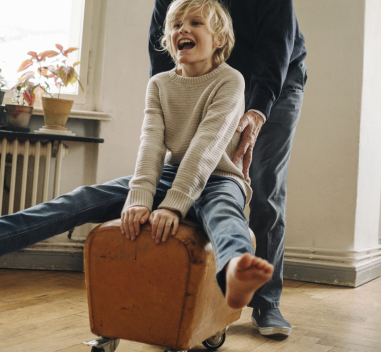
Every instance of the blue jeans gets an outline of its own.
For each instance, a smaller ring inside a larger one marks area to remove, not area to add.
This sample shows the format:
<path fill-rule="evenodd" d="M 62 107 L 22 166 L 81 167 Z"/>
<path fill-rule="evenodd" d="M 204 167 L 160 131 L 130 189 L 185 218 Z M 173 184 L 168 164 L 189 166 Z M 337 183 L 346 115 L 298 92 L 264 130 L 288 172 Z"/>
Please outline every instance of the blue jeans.
<path fill-rule="evenodd" d="M 287 175 L 293 141 L 302 106 L 304 89 L 307 78 L 305 63 L 290 68 L 279 98 L 272 108 L 270 115 L 260 132 L 253 151 L 253 161 L 249 171 L 253 195 L 250 205 L 250 227 L 256 235 L 257 244 L 256 255 L 267 260 L 274 265 L 274 273 L 270 281 L 257 290 L 249 306 L 255 308 L 275 308 L 279 307 L 283 283 L 283 266 L 286 213 L 286 191 Z"/>
<path fill-rule="evenodd" d="M 11 215 L 0 217 L 0 256 L 5 254 L 23 249 L 48 238 L 62 233 L 74 227 L 87 223 L 100 223 L 119 218 L 129 190 L 128 184 L 132 176 L 126 176 L 100 185 L 86 186 L 80 187 L 49 202 L 43 203 Z M 230 178 L 218 176 L 211 176 L 199 199 L 194 204 L 187 215 L 202 226 L 213 247 L 216 261 L 217 273 L 217 280 L 224 294 L 225 291 L 225 281 L 224 268 L 230 259 L 248 252 L 254 255 L 254 249 L 252 245 L 249 232 L 248 223 L 243 213 L 246 197 L 242 189 L 238 183 Z M 176 167 L 165 166 L 154 198 L 153 211 L 158 207 L 171 187 L 177 171 Z"/>

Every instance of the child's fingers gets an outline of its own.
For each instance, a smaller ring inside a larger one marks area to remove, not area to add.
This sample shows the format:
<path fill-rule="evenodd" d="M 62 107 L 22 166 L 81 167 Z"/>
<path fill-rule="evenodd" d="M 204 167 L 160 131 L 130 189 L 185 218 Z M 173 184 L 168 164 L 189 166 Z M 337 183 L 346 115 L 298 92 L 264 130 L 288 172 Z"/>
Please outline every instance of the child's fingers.
<path fill-rule="evenodd" d="M 165 219 L 161 218 L 158 225 L 156 234 L 155 238 L 155 242 L 158 244 L 159 244 L 162 237 L 166 221 Z"/>
<path fill-rule="evenodd" d="M 162 239 L 163 243 L 164 241 L 165 243 L 169 235 L 172 225 L 172 220 L 168 219 L 170 220 L 167 220 L 165 224 L 164 231 Z"/>
<path fill-rule="evenodd" d="M 128 226 L 128 213 L 127 211 L 124 215 L 124 219 L 122 225 L 124 229 L 125 235 L 127 239 L 130 239 L 130 234 Z"/>
<path fill-rule="evenodd" d="M 152 231 L 151 235 L 153 240 L 155 240 L 156 236 L 157 229 L 158 225 L 157 219 L 156 219 L 155 215 L 152 215 L 151 213 L 150 222 L 152 226 Z"/>
<path fill-rule="evenodd" d="M 179 223 L 179 219 L 177 218 L 175 218 L 173 224 L 173 229 L 172 234 L 173 236 L 176 235 L 177 231 L 178 231 Z"/>
<path fill-rule="evenodd" d="M 132 208 L 128 213 L 128 226 L 130 238 L 133 241 L 135 238 L 134 219 L 135 215 L 135 212 Z"/>
<path fill-rule="evenodd" d="M 146 223 L 147 219 L 148 220 L 150 213 L 148 210 L 147 208 L 147 210 L 143 215 L 140 220 L 141 225 L 142 224 Z"/>
<path fill-rule="evenodd" d="M 141 214 L 140 216 L 139 212 L 136 212 L 135 216 L 134 217 L 133 222 L 135 234 L 136 238 L 140 233 L 140 222 Z"/>
<path fill-rule="evenodd" d="M 125 216 L 123 212 L 122 211 L 121 218 L 121 224 L 120 228 L 122 235 L 125 235 L 124 226 L 124 220 Z"/>

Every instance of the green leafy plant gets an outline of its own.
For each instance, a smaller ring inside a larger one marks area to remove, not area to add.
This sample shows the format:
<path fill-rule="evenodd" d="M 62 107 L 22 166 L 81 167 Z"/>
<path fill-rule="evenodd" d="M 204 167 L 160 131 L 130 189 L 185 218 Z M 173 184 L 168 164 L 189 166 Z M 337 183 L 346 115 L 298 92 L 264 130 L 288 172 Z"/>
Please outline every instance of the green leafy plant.
<path fill-rule="evenodd" d="M 78 83 L 82 91 L 84 91 L 83 87 L 74 68 L 81 63 L 76 61 L 72 66 L 67 64 L 68 54 L 79 49 L 72 47 L 65 50 L 62 45 L 56 43 L 56 48 L 60 51 L 48 50 L 38 54 L 32 50 L 27 53 L 32 57 L 23 61 L 17 72 L 21 72 L 33 66 L 35 70 L 25 72 L 19 79 L 18 83 L 10 89 L 18 94 L 17 99 L 14 99 L 15 103 L 21 105 L 25 105 L 25 101 L 28 105 L 33 106 L 35 99 L 40 100 L 46 94 L 53 98 L 53 94 L 50 91 L 50 86 L 49 81 L 54 80 L 55 85 L 59 90 L 58 99 L 60 95 L 61 87 L 70 84 Z"/>

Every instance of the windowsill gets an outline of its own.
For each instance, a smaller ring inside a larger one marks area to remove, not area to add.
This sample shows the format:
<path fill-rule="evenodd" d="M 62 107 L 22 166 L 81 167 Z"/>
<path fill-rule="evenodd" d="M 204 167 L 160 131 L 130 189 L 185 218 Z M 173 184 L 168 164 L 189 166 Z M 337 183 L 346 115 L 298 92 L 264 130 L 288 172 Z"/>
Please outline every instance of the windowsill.
<path fill-rule="evenodd" d="M 95 120 L 108 121 L 112 120 L 112 115 L 108 113 L 103 112 L 89 111 L 76 110 L 72 110 L 69 116 L 69 118 L 83 119 L 90 120 Z M 43 110 L 44 109 L 35 107 L 33 111 L 33 115 L 38 115 L 43 116 Z"/>

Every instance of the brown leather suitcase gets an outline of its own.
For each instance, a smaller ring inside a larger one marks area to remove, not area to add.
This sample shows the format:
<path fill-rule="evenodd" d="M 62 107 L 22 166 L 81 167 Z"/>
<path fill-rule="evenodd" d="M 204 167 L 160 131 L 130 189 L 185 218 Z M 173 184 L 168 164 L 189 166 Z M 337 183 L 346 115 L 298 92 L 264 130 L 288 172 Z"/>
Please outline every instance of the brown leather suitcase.
<path fill-rule="evenodd" d="M 156 245 L 151 237 L 151 228 L 149 224 L 143 225 L 141 235 L 134 241 L 127 240 L 120 232 L 120 220 L 114 220 L 96 227 L 87 238 L 84 255 L 90 322 L 92 333 L 114 339 L 124 339 L 181 350 L 188 350 L 240 318 L 241 311 L 228 307 L 215 279 L 215 262 L 212 247 L 203 231 L 196 223 L 186 220 L 181 222 L 178 233 L 173 237 L 169 237 L 167 242 Z"/>

